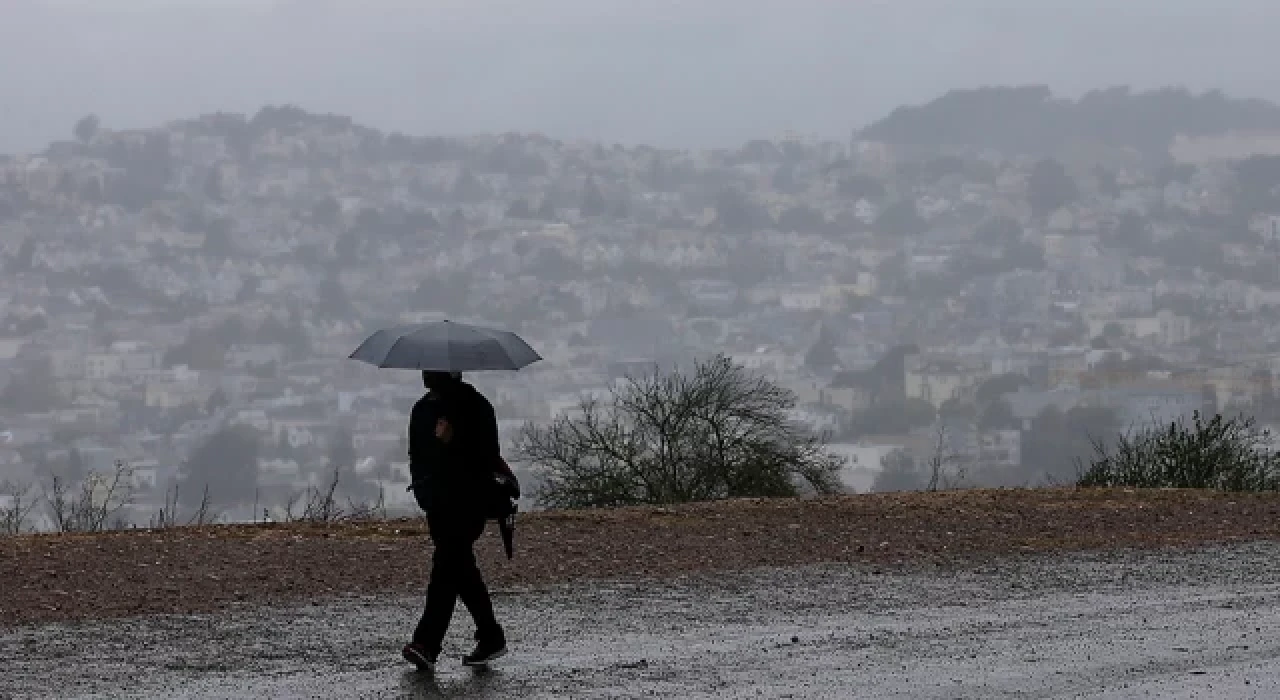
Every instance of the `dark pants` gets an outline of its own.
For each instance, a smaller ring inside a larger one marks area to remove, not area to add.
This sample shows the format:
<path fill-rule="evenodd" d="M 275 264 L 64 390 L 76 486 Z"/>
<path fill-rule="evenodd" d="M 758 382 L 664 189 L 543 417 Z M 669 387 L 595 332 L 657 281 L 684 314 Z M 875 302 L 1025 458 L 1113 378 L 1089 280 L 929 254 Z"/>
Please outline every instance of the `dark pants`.
<path fill-rule="evenodd" d="M 432 568 L 426 596 L 425 610 L 413 634 L 413 641 L 422 645 L 431 653 L 439 653 L 454 611 L 456 600 L 460 598 L 475 622 L 477 639 L 486 641 L 503 640 L 503 630 L 497 623 L 488 591 L 476 563 L 473 546 L 483 532 L 485 523 L 484 519 L 432 517 L 429 513 L 428 524 L 434 547 Z"/>

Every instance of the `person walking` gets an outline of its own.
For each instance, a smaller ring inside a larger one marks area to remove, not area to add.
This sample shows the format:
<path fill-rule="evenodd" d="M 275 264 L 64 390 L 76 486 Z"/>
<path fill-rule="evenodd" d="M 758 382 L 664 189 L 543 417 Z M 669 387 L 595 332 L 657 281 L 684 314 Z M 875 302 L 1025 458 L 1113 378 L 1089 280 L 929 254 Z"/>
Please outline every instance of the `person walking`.
<path fill-rule="evenodd" d="M 425 511 L 434 552 L 424 611 L 409 643 L 403 649 L 403 657 L 424 672 L 434 669 L 458 599 L 462 601 L 474 620 L 476 648 L 462 659 L 464 665 L 481 666 L 506 654 L 506 635 L 496 619 L 488 590 L 477 565 L 473 547 L 486 528 L 485 493 L 493 479 L 493 466 L 501 460 L 496 414 L 491 402 L 456 372 L 422 371 L 422 379 L 427 392 L 411 410 L 408 434 L 411 486 L 417 504 Z"/>

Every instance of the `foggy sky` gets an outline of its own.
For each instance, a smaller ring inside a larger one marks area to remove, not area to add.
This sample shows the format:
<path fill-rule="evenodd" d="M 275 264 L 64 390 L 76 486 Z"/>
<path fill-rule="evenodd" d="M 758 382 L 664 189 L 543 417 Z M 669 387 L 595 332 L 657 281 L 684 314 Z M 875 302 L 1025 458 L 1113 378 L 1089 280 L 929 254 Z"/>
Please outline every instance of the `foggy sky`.
<path fill-rule="evenodd" d="M 900 104 L 926 101 L 949 89 L 990 84 L 1046 83 L 1063 96 L 1122 83 L 1144 88 L 1177 83 L 1197 90 L 1220 87 L 1232 95 L 1280 100 L 1280 82 L 1270 76 L 1280 4 L 1269 0 L 1071 0 L 525 0 L 1 0 L 0 10 L 0 153 L 38 149 L 53 139 L 67 138 L 75 119 L 94 111 L 108 128 L 150 127 L 167 120 L 220 110 L 252 113 L 265 104 L 293 103 L 312 111 L 344 113 L 372 126 L 418 134 L 537 130 L 559 138 L 690 147 L 736 145 L 749 138 L 778 136 L 787 129 L 839 139 Z"/>

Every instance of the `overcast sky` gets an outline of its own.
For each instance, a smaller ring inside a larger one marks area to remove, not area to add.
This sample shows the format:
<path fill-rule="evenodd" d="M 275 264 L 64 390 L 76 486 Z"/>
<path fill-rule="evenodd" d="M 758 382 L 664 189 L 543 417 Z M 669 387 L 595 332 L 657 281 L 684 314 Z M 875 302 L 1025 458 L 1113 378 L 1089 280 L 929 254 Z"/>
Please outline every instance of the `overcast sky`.
<path fill-rule="evenodd" d="M 348 114 L 369 125 L 419 134 L 517 130 L 543 132 L 553 136 L 673 146 L 731 145 L 792 130 L 841 139 L 900 104 L 924 102 L 952 88 L 994 84 L 1044 83 L 1065 96 L 1108 85 L 1219 87 L 1234 95 L 1280 100 L 1280 80 L 1274 76 L 1280 3 L 1271 0 L 587 0 L 0 0 L 0 151 L 31 150 L 68 135 L 76 118 L 97 112 L 107 127 L 132 128 L 218 110 L 252 113 L 264 104 L 294 103 L 309 110 Z"/>

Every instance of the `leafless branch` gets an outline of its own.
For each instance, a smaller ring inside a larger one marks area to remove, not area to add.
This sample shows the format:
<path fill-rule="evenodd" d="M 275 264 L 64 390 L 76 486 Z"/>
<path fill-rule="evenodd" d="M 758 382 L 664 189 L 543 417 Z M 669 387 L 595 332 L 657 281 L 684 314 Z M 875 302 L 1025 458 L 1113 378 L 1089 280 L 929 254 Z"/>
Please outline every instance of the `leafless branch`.
<path fill-rule="evenodd" d="M 74 491 L 68 483 L 55 474 L 43 490 L 50 517 L 57 532 L 100 532 L 120 516 L 121 512 L 133 502 L 133 468 L 126 462 L 117 460 L 111 473 L 90 472 L 80 481 L 78 491 Z"/>
<path fill-rule="evenodd" d="M 0 534 L 16 535 L 27 531 L 27 521 L 36 504 L 36 500 L 31 497 L 32 487 L 28 484 L 21 484 L 6 481 L 0 484 Z"/>
<path fill-rule="evenodd" d="M 966 468 L 962 465 L 956 467 L 953 475 L 947 475 L 948 467 L 957 461 L 954 454 L 948 449 L 947 430 L 945 423 L 939 422 L 936 432 L 934 450 L 927 463 L 929 477 L 926 487 L 926 491 L 933 492 L 943 489 L 958 488 L 966 476 Z"/>
<path fill-rule="evenodd" d="M 302 497 L 303 493 L 295 493 L 290 495 L 283 507 L 283 522 L 294 522 L 298 520 L 298 516 L 294 514 L 294 509 Z"/>
<path fill-rule="evenodd" d="M 200 526 L 212 523 L 216 519 L 216 515 L 211 515 L 211 503 L 208 483 L 203 488 L 201 500 L 196 510 L 186 524 L 189 526 L 193 525 Z"/>
<path fill-rule="evenodd" d="M 337 503 L 335 496 L 340 479 L 339 467 L 334 466 L 332 477 L 324 489 L 309 489 L 309 497 L 306 503 L 302 519 L 311 522 L 330 522 L 338 519 L 341 510 Z"/>
<path fill-rule="evenodd" d="M 165 502 L 157 514 L 154 515 L 150 518 L 149 527 L 153 529 L 162 529 L 174 527 L 177 521 L 178 486 L 175 482 L 173 486 L 165 491 Z"/>
<path fill-rule="evenodd" d="M 788 390 L 731 362 L 727 357 L 720 356 L 694 365 L 691 371 L 655 372 L 641 377 L 630 377 L 613 392 L 608 406 L 594 399 L 583 400 L 576 415 L 561 415 L 543 427 L 527 423 L 518 439 L 517 459 L 532 464 L 544 479 L 538 496 L 544 504 L 559 507 L 602 507 L 640 503 L 668 503 L 745 496 L 796 496 L 800 486 L 822 493 L 839 491 L 839 460 L 825 451 L 824 439 L 791 420 L 789 413 L 796 403 L 795 396 Z"/>
<path fill-rule="evenodd" d="M 326 523 L 361 520 L 378 520 L 386 518 L 385 491 L 380 486 L 376 499 L 369 501 L 360 501 L 347 497 L 345 508 L 338 497 L 341 476 L 340 467 L 335 466 L 330 477 L 322 487 L 308 487 L 305 491 L 291 495 L 283 507 L 283 519 L 287 522 L 297 521 L 319 523 Z M 294 511 L 300 504 L 302 509 L 300 513 Z"/>
<path fill-rule="evenodd" d="M 47 506 L 49 518 L 57 532 L 67 532 L 74 529 L 74 523 L 72 516 L 71 505 L 67 495 L 68 489 L 65 480 L 55 474 L 50 477 L 50 483 L 42 485 L 43 495 Z"/>

